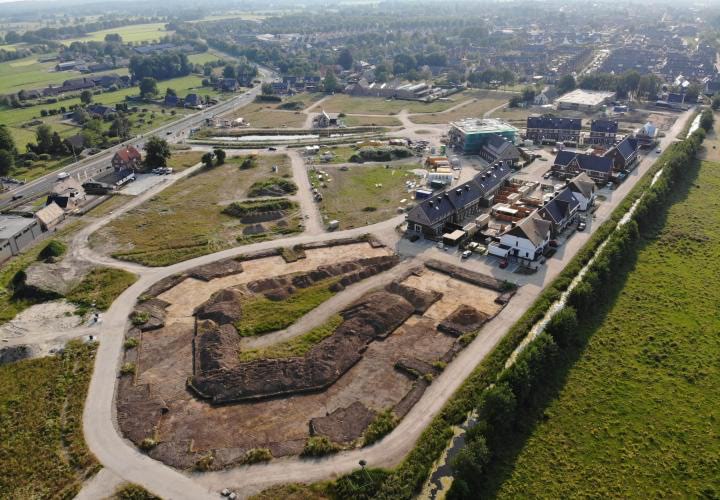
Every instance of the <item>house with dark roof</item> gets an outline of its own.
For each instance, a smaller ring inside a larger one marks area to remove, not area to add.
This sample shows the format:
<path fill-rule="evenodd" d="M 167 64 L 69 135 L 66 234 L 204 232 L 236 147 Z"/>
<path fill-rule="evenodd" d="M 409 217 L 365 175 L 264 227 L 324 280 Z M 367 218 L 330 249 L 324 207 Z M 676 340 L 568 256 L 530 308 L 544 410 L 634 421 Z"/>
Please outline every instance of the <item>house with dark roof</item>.
<path fill-rule="evenodd" d="M 69 151 L 74 154 L 78 154 L 82 152 L 85 147 L 85 137 L 81 134 L 75 134 L 75 135 L 68 137 L 63 141 L 67 146 Z"/>
<path fill-rule="evenodd" d="M 501 235 L 499 243 L 491 244 L 488 248 L 489 253 L 501 257 L 515 257 L 522 259 L 533 261 L 542 255 L 550 240 L 552 232 L 552 222 L 543 219 L 535 211 L 534 213 L 515 224 L 509 229 Z"/>
<path fill-rule="evenodd" d="M 582 172 L 584 172 L 596 182 L 607 182 L 610 178 L 612 174 L 614 165 L 612 159 L 607 156 L 601 156 L 569 150 L 563 150 L 558 153 L 552 166 L 552 170 L 566 178 L 573 177 Z"/>
<path fill-rule="evenodd" d="M 579 144 L 580 138 L 582 120 L 578 118 L 573 118 L 557 117 L 549 115 L 541 116 L 528 116 L 526 124 L 526 138 L 540 144 L 561 142 L 567 144 Z"/>
<path fill-rule="evenodd" d="M 618 129 L 618 120 L 596 119 L 597 120 L 592 120 L 591 125 L 590 133 L 586 141 L 587 144 L 610 146 L 614 144 L 616 141 Z"/>
<path fill-rule="evenodd" d="M 180 99 L 175 95 L 166 94 L 164 98 L 164 100 L 163 105 L 169 107 L 177 107 L 180 103 Z"/>
<path fill-rule="evenodd" d="M 184 100 L 184 107 L 189 108 L 199 108 L 202 104 L 201 98 L 197 94 L 191 93 L 186 96 Z"/>
<path fill-rule="evenodd" d="M 605 155 L 606 156 L 611 158 L 613 162 L 613 167 L 615 171 L 628 171 L 633 169 L 637 160 L 638 156 L 639 145 L 638 140 L 633 137 L 628 136 L 608 151 Z"/>
<path fill-rule="evenodd" d="M 588 175 L 584 173 L 582 173 L 568 182 L 567 187 L 573 194 L 578 202 L 580 211 L 587 211 L 594 204 L 596 185 Z"/>
<path fill-rule="evenodd" d="M 500 163 L 511 167 L 516 165 L 520 158 L 520 151 L 514 144 L 498 134 L 492 134 L 484 145 L 480 147 L 479 155 L 490 163 Z"/>
<path fill-rule="evenodd" d="M 550 222 L 553 236 L 556 236 L 569 226 L 575 219 L 580 206 L 571 189 L 565 188 L 536 212 L 543 219 Z"/>
<path fill-rule="evenodd" d="M 92 118 L 98 118 L 103 119 L 107 118 L 116 113 L 116 109 L 114 107 L 101 105 L 99 104 L 95 104 L 93 105 L 87 106 L 86 110 Z"/>
<path fill-rule="evenodd" d="M 141 167 L 142 157 L 139 151 L 132 146 L 126 146 L 116 152 L 111 161 L 112 166 L 116 172 L 125 171 L 130 171 L 135 172 Z"/>
<path fill-rule="evenodd" d="M 431 239 L 441 238 L 447 224 L 453 224 L 460 225 L 464 219 L 476 215 L 483 206 L 489 206 L 494 194 L 512 173 L 511 167 L 497 164 L 478 174 L 472 180 L 423 200 L 410 210 L 407 216 L 408 231 L 419 233 Z"/>

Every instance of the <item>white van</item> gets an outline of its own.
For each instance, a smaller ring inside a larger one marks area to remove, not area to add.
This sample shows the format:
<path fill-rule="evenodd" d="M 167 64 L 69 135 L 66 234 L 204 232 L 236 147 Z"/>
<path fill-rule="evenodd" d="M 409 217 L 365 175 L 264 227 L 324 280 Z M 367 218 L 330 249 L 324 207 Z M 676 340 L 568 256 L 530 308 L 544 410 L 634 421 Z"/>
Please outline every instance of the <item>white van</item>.
<path fill-rule="evenodd" d="M 57 174 L 57 180 L 63 180 L 68 178 L 71 176 L 66 172 L 61 172 Z"/>

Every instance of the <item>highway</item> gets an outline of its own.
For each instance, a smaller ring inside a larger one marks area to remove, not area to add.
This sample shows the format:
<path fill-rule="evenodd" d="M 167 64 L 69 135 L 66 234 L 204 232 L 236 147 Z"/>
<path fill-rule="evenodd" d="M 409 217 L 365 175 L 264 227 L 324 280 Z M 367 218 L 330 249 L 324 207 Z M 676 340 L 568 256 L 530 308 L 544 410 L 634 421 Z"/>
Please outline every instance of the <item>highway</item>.
<path fill-rule="evenodd" d="M 189 136 L 191 129 L 199 126 L 208 118 L 227 113 L 236 108 L 244 106 L 253 101 L 260 92 L 261 84 L 226 101 L 221 102 L 213 106 L 208 107 L 151 131 L 104 150 L 97 154 L 61 168 L 44 176 L 0 194 L 0 211 L 47 193 L 57 179 L 57 173 L 61 171 L 66 172 L 82 183 L 99 174 L 107 172 L 112 168 L 110 162 L 116 151 L 130 145 L 134 146 L 140 151 L 148 137 L 159 136 L 171 143 L 180 142 Z M 260 69 L 260 80 L 264 82 L 272 79 L 274 75 L 266 69 Z M 13 201 L 11 198 L 21 196 L 21 201 Z"/>

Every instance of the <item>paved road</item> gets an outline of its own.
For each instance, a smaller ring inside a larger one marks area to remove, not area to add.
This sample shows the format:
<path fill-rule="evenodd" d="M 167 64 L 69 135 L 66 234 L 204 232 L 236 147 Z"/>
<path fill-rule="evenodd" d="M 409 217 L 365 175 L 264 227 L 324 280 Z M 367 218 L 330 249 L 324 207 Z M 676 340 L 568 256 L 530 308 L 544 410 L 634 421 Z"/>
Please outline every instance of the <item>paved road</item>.
<path fill-rule="evenodd" d="M 96 255 L 87 245 L 87 236 L 125 210 L 121 209 L 95 222 L 81 231 L 73 242 L 75 255 L 91 262 L 128 269 L 139 274 L 141 278 L 117 299 L 105 315 L 95 367 L 88 394 L 83 418 L 85 437 L 89 447 L 103 465 L 125 480 L 138 483 L 164 498 L 181 499 L 217 498 L 217 492 L 224 487 L 231 487 L 245 496 L 272 484 L 296 481 L 306 482 L 324 479 L 353 470 L 362 458 L 372 467 L 396 465 L 411 449 L 420 434 L 476 366 L 497 344 L 547 284 L 551 282 L 588 239 L 591 232 L 577 233 L 539 273 L 520 289 L 508 306 L 484 328 L 482 334 L 462 352 L 430 386 L 424 395 L 393 432 L 371 447 L 344 452 L 324 459 L 311 460 L 295 458 L 278 459 L 266 464 L 241 467 L 225 471 L 186 475 L 147 457 L 121 436 L 115 424 L 114 391 L 122 355 L 122 345 L 128 317 L 138 296 L 148 287 L 163 277 L 223 258 L 259 250 L 358 235 L 369 232 L 376 234 L 392 248 L 402 250 L 404 243 L 394 229 L 403 219 L 403 215 L 371 226 L 332 233 L 307 234 L 230 249 L 163 268 L 146 268 Z M 652 151 L 640 164 L 626 182 L 610 195 L 596 214 L 597 222 L 607 218 L 641 176 L 650 168 L 657 155 Z M 661 142 L 662 149 L 672 142 L 683 126 L 690 113 L 681 114 L 673 128 Z M 415 253 L 434 251 L 417 246 Z M 445 254 L 442 258 L 450 261 L 454 256 Z M 599 227 L 596 222 L 590 229 Z M 486 265 L 477 262 L 473 266 Z"/>
<path fill-rule="evenodd" d="M 210 118 L 220 114 L 227 113 L 238 107 L 242 107 L 253 101 L 260 92 L 260 84 L 243 94 L 197 112 L 147 133 L 131 139 L 88 158 L 58 169 L 68 173 L 79 181 L 83 182 L 97 175 L 108 171 L 112 168 L 110 164 L 113 155 L 120 149 L 126 146 L 132 145 L 139 149 L 143 147 L 147 138 L 154 136 L 159 136 L 165 138 L 170 142 L 178 142 L 188 137 L 190 130 L 202 124 L 206 118 Z M 3 193 L 0 197 L 0 210 L 15 204 L 11 201 L 13 196 L 22 196 L 24 200 L 39 196 L 49 191 L 57 179 L 57 171 Z M 271 73 L 265 70 L 261 70 L 261 79 L 266 82 L 273 77 Z"/>

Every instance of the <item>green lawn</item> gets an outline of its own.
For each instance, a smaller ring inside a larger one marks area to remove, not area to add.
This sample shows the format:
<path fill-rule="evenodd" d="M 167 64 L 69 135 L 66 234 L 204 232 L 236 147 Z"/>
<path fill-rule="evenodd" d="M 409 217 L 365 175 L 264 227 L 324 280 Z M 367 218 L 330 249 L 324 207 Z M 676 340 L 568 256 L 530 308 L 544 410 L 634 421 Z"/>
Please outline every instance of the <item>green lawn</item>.
<path fill-rule="evenodd" d="M 86 36 L 62 41 L 63 44 L 68 45 L 75 41 L 87 42 L 88 41 L 103 41 L 107 34 L 119 34 L 125 43 L 134 42 L 132 43 L 149 42 L 159 40 L 164 37 L 174 34 L 174 31 L 167 31 L 165 28 L 165 23 L 150 23 L 148 24 L 141 24 L 125 26 L 90 33 Z"/>
<path fill-rule="evenodd" d="M 246 362 L 258 359 L 271 359 L 297 357 L 303 356 L 313 347 L 321 341 L 334 333 L 335 330 L 339 327 L 343 320 L 340 315 L 335 315 L 322 325 L 315 328 L 302 335 L 285 342 L 279 343 L 266 348 L 248 350 L 240 352 L 239 357 L 241 362 Z"/>
<path fill-rule="evenodd" d="M 697 177 L 691 171 L 687 185 L 680 185 L 663 227 L 644 244 L 620 292 L 603 318 L 582 332 L 589 341 L 562 381 L 555 381 L 559 392 L 552 391 L 540 422 L 530 432 L 516 457 L 506 457 L 489 492 L 482 495 L 504 498 L 717 498 L 720 493 L 720 406 L 717 401 L 720 384 L 720 286 L 720 212 L 716 194 L 720 186 L 720 163 L 703 162 Z"/>
<path fill-rule="evenodd" d="M 334 277 L 317 282 L 306 288 L 299 288 L 285 300 L 274 301 L 262 296 L 255 297 L 242 303 L 243 316 L 235 325 L 239 334 L 243 336 L 255 336 L 287 328 L 300 318 L 336 294 L 329 288 L 340 279 Z M 282 357 L 279 352 L 303 352 L 313 340 L 319 341 L 323 335 L 328 336 L 327 330 L 315 331 L 313 337 L 298 341 L 293 345 L 280 347 L 277 357 Z"/>
<path fill-rule="evenodd" d="M 203 170 L 174 184 L 140 206 L 124 214 L 91 236 L 91 243 L 120 258 L 148 265 L 166 265 L 220 250 L 238 244 L 237 239 L 242 238 L 246 227 L 239 219 L 223 213 L 223 209 L 234 201 L 246 198 L 250 187 L 254 182 L 276 175 L 281 177 L 290 175 L 290 160 L 284 155 L 263 155 L 258 157 L 257 166 L 242 171 L 239 167 L 243 157 L 229 157 L 225 165 L 209 170 Z M 266 236 L 297 230 L 298 214 L 294 212 L 287 217 L 287 226 L 278 226 L 278 221 L 265 223 L 267 230 Z M 271 170 L 274 164 L 280 168 L 274 175 Z"/>
<path fill-rule="evenodd" d="M 101 310 L 107 310 L 115 299 L 126 289 L 130 286 L 137 280 L 137 276 L 133 274 L 123 270 L 111 268 L 96 268 L 91 270 L 87 276 L 67 295 L 66 299 L 85 309 L 96 307 Z"/>
<path fill-rule="evenodd" d="M 191 54 L 187 57 L 189 61 L 194 64 L 204 64 L 208 62 L 213 62 L 218 60 L 225 59 L 224 58 L 210 52 L 204 52 L 196 54 Z"/>
<path fill-rule="evenodd" d="M 351 166 L 346 172 L 337 167 L 319 165 L 319 168 L 330 174 L 330 181 L 319 181 L 315 173 L 311 172 L 311 182 L 318 187 L 323 196 L 323 200 L 319 205 L 326 220 L 338 220 L 342 229 L 364 226 L 388 219 L 398 214 L 401 198 L 410 201 L 411 197 L 406 188 L 405 182 L 416 178 L 408 171 L 419 167 L 419 165 L 406 164 L 387 169 L 383 166 Z"/>
<path fill-rule="evenodd" d="M 467 99 L 464 93 L 459 93 L 452 96 L 447 100 L 438 100 L 431 103 L 427 103 L 415 101 L 395 100 L 388 100 L 380 98 L 370 97 L 356 97 L 343 94 L 337 94 L 331 97 L 323 103 L 322 108 L 328 112 L 343 112 L 347 114 L 374 114 L 383 115 L 396 114 L 405 108 L 412 113 L 431 113 L 445 110 Z"/>
<path fill-rule="evenodd" d="M 3 465 L 0 477 L 0 490 L 3 498 L 14 499 L 37 498 L 73 498 L 81 488 L 83 481 L 101 468 L 84 443 L 82 424 L 82 412 L 91 374 L 97 344 L 73 341 L 67 345 L 62 355 L 20 361 L 0 366 L 0 461 Z"/>

